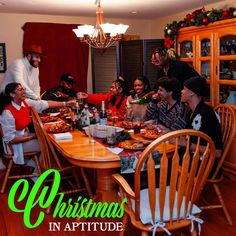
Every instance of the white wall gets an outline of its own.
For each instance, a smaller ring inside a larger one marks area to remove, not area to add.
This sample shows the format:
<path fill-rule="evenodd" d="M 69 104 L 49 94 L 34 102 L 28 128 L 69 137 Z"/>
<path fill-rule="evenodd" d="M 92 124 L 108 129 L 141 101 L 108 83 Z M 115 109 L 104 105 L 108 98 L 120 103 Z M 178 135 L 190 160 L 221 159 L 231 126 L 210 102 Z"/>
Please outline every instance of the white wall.
<path fill-rule="evenodd" d="M 0 13 L 0 42 L 6 43 L 7 66 L 14 59 L 22 56 L 22 47 L 23 33 L 22 26 L 27 22 L 41 22 L 73 24 L 95 24 L 95 16 L 90 18 L 86 17 L 55 16 L 49 15 L 18 14 L 8 13 Z M 194 9 L 183 12 L 174 14 L 166 17 L 158 18 L 154 20 L 141 20 L 119 19 L 113 19 L 105 18 L 107 22 L 114 23 L 118 23 L 129 24 L 130 26 L 126 34 L 135 35 L 139 35 L 141 39 L 163 38 L 164 34 L 164 29 L 166 24 L 170 23 L 174 20 L 180 20 L 184 18 L 188 12 L 189 14 L 196 9 Z M 224 8 L 232 6 L 236 6 L 236 0 L 230 0 L 219 2 L 216 0 L 217 3 L 205 6 L 206 10 L 214 8 Z M 88 75 L 88 84 L 91 89 L 91 68 L 89 68 Z M 4 74 L 2 72 L 0 75 L 0 83 Z"/>

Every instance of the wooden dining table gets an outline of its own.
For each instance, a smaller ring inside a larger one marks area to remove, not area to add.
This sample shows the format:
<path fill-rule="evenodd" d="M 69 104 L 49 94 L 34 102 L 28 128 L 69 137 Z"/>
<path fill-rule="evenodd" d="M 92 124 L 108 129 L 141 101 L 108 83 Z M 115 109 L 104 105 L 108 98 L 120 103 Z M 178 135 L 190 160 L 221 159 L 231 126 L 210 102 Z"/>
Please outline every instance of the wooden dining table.
<path fill-rule="evenodd" d="M 50 138 L 57 149 L 69 162 L 77 166 L 88 168 L 92 168 L 96 170 L 96 201 L 107 202 L 112 202 L 117 201 L 117 187 L 114 182 L 112 178 L 112 174 L 119 171 L 120 165 L 120 157 L 110 151 L 102 144 L 96 141 L 95 143 L 90 143 L 88 138 L 85 133 L 77 130 L 71 132 L 73 138 L 69 140 L 63 140 L 59 141 L 55 140 L 53 134 L 49 134 Z M 173 151 L 173 147 L 170 143 L 167 148 L 170 152 Z"/>

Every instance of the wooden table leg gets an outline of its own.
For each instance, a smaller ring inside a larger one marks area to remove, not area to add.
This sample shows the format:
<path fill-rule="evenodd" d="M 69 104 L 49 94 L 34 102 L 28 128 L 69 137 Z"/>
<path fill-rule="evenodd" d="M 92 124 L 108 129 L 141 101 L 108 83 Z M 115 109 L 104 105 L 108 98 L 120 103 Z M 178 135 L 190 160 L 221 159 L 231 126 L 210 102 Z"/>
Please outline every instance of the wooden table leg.
<path fill-rule="evenodd" d="M 107 202 L 116 202 L 117 200 L 117 194 L 118 188 L 113 179 L 112 178 L 112 174 L 116 172 L 116 170 L 114 169 L 97 169 L 97 182 L 96 197 L 96 201 Z"/>

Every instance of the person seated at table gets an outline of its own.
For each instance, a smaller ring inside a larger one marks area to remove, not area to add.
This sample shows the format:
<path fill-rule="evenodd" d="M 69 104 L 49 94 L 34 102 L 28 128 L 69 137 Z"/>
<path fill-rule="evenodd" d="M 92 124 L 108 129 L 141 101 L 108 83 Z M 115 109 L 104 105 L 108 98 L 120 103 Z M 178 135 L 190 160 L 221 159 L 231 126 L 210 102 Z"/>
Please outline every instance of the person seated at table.
<path fill-rule="evenodd" d="M 34 100 L 26 98 L 25 90 L 20 83 L 15 83 L 15 82 L 7 85 L 5 89 L 5 93 L 1 93 L 0 96 L 1 103 L 0 104 L 0 123 L 2 128 L 3 136 L 3 142 L 11 144 L 14 151 L 14 155 L 13 159 L 14 163 L 19 164 L 24 164 L 25 162 L 23 153 L 33 151 L 40 151 L 40 148 L 38 142 L 34 133 L 30 133 L 27 127 L 31 123 L 30 110 L 30 106 L 34 107 L 38 113 L 48 108 L 60 107 L 68 105 L 75 105 L 75 101 L 62 102 L 41 100 Z M 35 168 L 35 162 L 31 159 L 26 163 L 27 165 Z M 9 150 L 5 150 L 6 152 Z"/>
<path fill-rule="evenodd" d="M 138 76 L 134 81 L 134 89 L 133 93 L 129 96 L 128 95 L 126 106 L 126 116 L 130 118 L 133 117 L 139 117 L 141 121 L 144 121 L 145 116 L 148 103 L 149 102 L 143 103 L 136 103 L 136 101 L 143 101 L 139 99 L 141 99 L 145 102 L 144 98 L 143 100 L 144 95 L 150 92 L 151 90 L 149 81 L 147 77 L 143 76 Z"/>
<path fill-rule="evenodd" d="M 87 102 L 94 105 L 98 106 L 101 105 L 102 101 L 105 101 L 105 103 L 112 114 L 116 114 L 122 118 L 124 118 L 126 110 L 126 103 L 129 89 L 128 88 L 128 83 L 124 78 L 120 77 L 117 77 L 119 78 L 114 81 L 113 81 L 110 88 L 110 92 L 103 94 L 87 94 Z"/>
<path fill-rule="evenodd" d="M 60 81 L 58 86 L 50 89 L 43 93 L 44 94 L 40 97 L 44 100 L 63 101 L 68 101 L 69 98 L 76 98 L 77 94 L 77 92 L 76 91 L 72 89 L 73 83 L 74 85 L 74 80 L 71 74 L 67 73 L 66 73 L 61 76 Z"/>
<path fill-rule="evenodd" d="M 199 76 L 193 77 L 188 80 L 184 82 L 184 87 L 181 93 L 181 101 L 188 104 L 188 105 L 191 110 L 191 115 L 189 120 L 186 126 L 186 128 L 194 129 L 206 133 L 213 141 L 215 145 L 216 149 L 216 159 L 210 176 L 216 168 L 222 153 L 223 144 L 222 143 L 222 137 L 220 121 L 213 109 L 213 108 L 206 104 L 203 99 L 207 92 L 207 83 L 205 78 Z"/>
<path fill-rule="evenodd" d="M 146 116 L 145 117 L 146 121 L 152 120 L 157 124 L 157 128 L 162 131 L 166 132 L 185 128 L 188 119 L 189 109 L 185 105 L 185 104 L 180 101 L 181 89 L 181 83 L 175 78 L 163 77 L 159 79 L 157 84 L 158 88 L 157 94 L 154 94 L 151 101 L 148 105 L 146 112 Z"/>

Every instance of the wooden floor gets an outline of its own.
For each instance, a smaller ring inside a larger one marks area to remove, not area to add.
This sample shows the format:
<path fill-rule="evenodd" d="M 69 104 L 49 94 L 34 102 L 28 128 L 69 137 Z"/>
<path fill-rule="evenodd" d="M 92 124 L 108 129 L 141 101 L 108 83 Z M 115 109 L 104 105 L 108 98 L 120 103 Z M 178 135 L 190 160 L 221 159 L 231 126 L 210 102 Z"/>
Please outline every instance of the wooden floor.
<path fill-rule="evenodd" d="M 15 213 L 11 211 L 8 207 L 8 195 L 9 194 L 5 193 L 0 195 L 0 236 L 22 236 L 20 235 L 29 236 L 73 236 L 77 235 L 84 236 L 118 236 L 118 232 L 97 232 L 88 231 L 80 232 L 82 231 L 68 232 L 59 231 L 53 232 L 49 232 L 49 222 L 61 221 L 61 225 L 64 226 L 68 222 L 76 221 L 72 219 L 68 219 L 63 218 L 63 220 L 53 219 L 51 215 L 46 215 L 44 221 L 38 228 L 34 229 L 29 229 L 24 226 L 23 219 L 23 214 L 19 213 Z M 214 210 L 204 211 L 201 216 L 204 220 L 201 236 L 231 236 L 236 235 L 236 187 L 235 189 L 236 182 L 229 179 L 224 179 L 223 183 L 220 186 L 225 200 L 230 212 L 234 226 L 227 225 L 222 211 L 218 209 Z M 126 236 L 140 235 L 140 233 L 129 224 L 128 228 L 125 235 Z M 36 215 L 39 213 L 39 209 L 35 209 L 32 214 L 32 218 L 35 219 Z M 185 229 L 182 235 L 189 236 L 188 229 Z M 2 182 L 2 177 L 4 172 L 0 170 L 0 185 Z M 207 196 L 213 199 L 211 192 L 212 191 L 208 191 Z M 90 221 L 99 221 L 98 219 L 94 219 Z M 177 235 L 176 233 L 171 235 Z M 163 235 L 168 235 L 166 234 L 160 234 Z M 103 219 L 105 221 L 109 220 Z"/>

